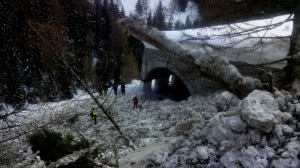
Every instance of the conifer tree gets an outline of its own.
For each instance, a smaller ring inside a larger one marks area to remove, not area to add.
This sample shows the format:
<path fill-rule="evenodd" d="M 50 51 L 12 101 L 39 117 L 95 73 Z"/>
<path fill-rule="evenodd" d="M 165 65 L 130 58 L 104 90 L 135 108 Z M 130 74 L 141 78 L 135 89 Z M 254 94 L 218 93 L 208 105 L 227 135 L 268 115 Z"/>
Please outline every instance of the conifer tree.
<path fill-rule="evenodd" d="M 185 28 L 187 29 L 191 28 L 191 22 L 189 18 L 189 15 L 187 15 L 185 23 Z"/>
<path fill-rule="evenodd" d="M 144 11 L 143 12 L 143 7 L 141 3 L 141 0 L 138 0 L 135 6 L 135 10 L 138 14 L 142 15 Z"/>
<path fill-rule="evenodd" d="M 160 0 L 154 14 L 153 19 L 153 26 L 156 27 L 160 30 L 164 30 L 166 28 L 165 23 L 165 16 L 163 6 L 161 0 Z"/>
<path fill-rule="evenodd" d="M 120 18 L 124 18 L 125 17 L 125 13 L 124 6 L 121 7 Z"/>
<path fill-rule="evenodd" d="M 173 0 L 173 2 L 175 5 L 176 7 L 177 5 L 177 9 L 181 12 L 185 12 L 186 10 L 187 5 L 189 0 Z"/>
<path fill-rule="evenodd" d="M 172 14 L 169 18 L 168 22 L 167 27 L 168 30 L 172 30 L 173 28 L 173 16 Z"/>
<path fill-rule="evenodd" d="M 129 38 L 129 46 L 132 52 L 136 58 L 138 63 L 139 71 L 141 71 L 142 62 L 142 58 L 144 50 L 144 46 L 145 47 L 142 41 L 130 35 Z"/>
<path fill-rule="evenodd" d="M 153 22 L 152 13 L 151 10 L 148 14 L 146 22 L 148 26 L 153 26 Z"/>

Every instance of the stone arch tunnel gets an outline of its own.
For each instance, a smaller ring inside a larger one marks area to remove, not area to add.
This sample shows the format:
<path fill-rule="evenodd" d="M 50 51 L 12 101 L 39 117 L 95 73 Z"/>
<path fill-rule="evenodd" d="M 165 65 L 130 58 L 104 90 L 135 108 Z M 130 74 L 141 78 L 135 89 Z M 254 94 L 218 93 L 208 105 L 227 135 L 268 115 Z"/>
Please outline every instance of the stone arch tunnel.
<path fill-rule="evenodd" d="M 214 83 L 208 80 L 195 71 L 198 67 L 194 64 L 184 64 L 181 60 L 177 60 L 167 55 L 163 52 L 159 50 L 151 48 L 145 48 L 143 55 L 143 58 L 141 70 L 141 78 L 144 82 L 143 91 L 145 96 L 148 97 L 154 96 L 162 99 L 167 98 L 178 101 L 187 99 L 191 95 L 198 95 L 205 96 L 214 91 L 218 86 Z"/>
<path fill-rule="evenodd" d="M 144 92 L 149 96 L 154 96 L 155 98 L 162 99 L 168 98 L 169 99 L 177 101 L 185 100 L 191 95 L 183 82 L 177 75 L 166 68 L 161 67 L 157 67 L 150 70 L 147 74 L 144 81 Z"/>

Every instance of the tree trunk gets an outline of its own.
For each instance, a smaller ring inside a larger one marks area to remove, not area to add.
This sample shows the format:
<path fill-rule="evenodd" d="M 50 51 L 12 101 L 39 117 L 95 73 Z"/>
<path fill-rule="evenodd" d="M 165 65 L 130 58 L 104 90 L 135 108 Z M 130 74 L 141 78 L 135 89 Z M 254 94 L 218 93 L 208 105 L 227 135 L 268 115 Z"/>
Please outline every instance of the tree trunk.
<path fill-rule="evenodd" d="M 290 46 L 288 57 L 287 65 L 285 68 L 285 74 L 283 82 L 283 88 L 290 90 L 295 90 L 293 91 L 299 92 L 300 90 L 300 44 L 300 8 L 298 7 L 295 12 L 294 14 L 293 29 L 291 37 Z"/>
<path fill-rule="evenodd" d="M 240 74 L 236 67 L 230 64 L 227 59 L 218 56 L 207 54 L 197 50 L 191 50 L 182 48 L 182 46 L 176 42 L 169 40 L 163 33 L 152 27 L 147 27 L 139 17 L 140 16 L 133 16 L 131 17 L 122 19 L 118 21 L 119 25 L 130 34 L 138 39 L 148 43 L 154 46 L 160 50 L 164 52 L 170 56 L 178 60 L 182 60 L 182 64 L 193 65 L 197 64 L 197 71 L 209 79 L 217 83 L 240 98 L 247 96 L 251 92 L 256 89 L 262 89 L 262 83 L 257 79 L 249 77 L 245 77 Z"/>

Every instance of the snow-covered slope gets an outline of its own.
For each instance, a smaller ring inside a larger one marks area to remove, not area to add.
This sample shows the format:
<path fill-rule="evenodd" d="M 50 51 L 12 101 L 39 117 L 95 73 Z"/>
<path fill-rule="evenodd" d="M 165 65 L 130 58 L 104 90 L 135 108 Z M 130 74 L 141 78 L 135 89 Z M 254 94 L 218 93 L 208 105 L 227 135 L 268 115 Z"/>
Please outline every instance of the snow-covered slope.
<path fill-rule="evenodd" d="M 290 41 L 288 37 L 291 35 L 293 27 L 292 21 L 285 21 L 290 19 L 290 15 L 284 15 L 278 17 L 261 20 L 255 20 L 247 22 L 216 26 L 203 28 L 183 30 L 181 31 L 166 31 L 164 32 L 167 38 L 179 43 L 186 48 L 198 50 L 202 50 L 207 54 L 214 54 L 219 56 L 226 57 L 229 61 L 238 62 L 245 62 L 251 64 L 263 64 L 283 59 L 287 57 Z M 286 60 L 275 64 L 271 64 L 270 67 L 277 68 L 283 68 L 286 64 Z M 146 43 L 144 44 L 148 48 L 154 49 L 156 48 Z M 221 50 L 214 48 L 225 48 Z M 266 29 L 267 25 L 270 27 Z M 278 36 L 278 39 L 274 38 Z"/>

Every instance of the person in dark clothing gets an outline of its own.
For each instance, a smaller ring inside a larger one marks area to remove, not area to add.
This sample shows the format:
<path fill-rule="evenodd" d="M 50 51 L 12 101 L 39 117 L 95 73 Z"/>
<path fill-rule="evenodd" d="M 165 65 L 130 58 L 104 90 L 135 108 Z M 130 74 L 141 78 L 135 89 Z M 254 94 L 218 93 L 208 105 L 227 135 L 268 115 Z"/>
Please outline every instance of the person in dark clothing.
<path fill-rule="evenodd" d="M 139 101 L 137 97 L 134 97 L 133 100 L 134 107 L 132 108 L 138 108 L 138 101 Z"/>
<path fill-rule="evenodd" d="M 117 95 L 118 85 L 116 84 L 114 84 L 113 87 L 114 93 L 116 97 Z"/>
<path fill-rule="evenodd" d="M 96 118 L 98 114 L 97 110 L 93 107 L 91 111 L 91 118 L 95 119 L 94 120 L 95 126 L 97 123 L 97 122 Z"/>
<path fill-rule="evenodd" d="M 125 85 L 126 84 L 122 83 L 121 88 L 121 92 L 124 96 L 125 92 Z"/>

